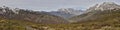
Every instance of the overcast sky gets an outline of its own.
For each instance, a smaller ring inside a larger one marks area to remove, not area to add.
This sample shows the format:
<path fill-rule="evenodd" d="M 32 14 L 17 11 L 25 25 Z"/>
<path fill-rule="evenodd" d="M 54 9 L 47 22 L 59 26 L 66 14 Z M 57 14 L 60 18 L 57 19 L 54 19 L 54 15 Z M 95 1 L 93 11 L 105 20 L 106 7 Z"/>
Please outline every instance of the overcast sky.
<path fill-rule="evenodd" d="M 114 2 L 118 4 L 120 4 L 120 0 L 0 0 L 0 6 L 6 5 L 5 6 L 16 8 L 14 7 L 26 9 L 38 10 L 42 11 L 40 10 L 44 11 L 47 11 L 56 10 L 60 8 L 72 8 L 85 9 L 98 3 L 105 2 Z"/>

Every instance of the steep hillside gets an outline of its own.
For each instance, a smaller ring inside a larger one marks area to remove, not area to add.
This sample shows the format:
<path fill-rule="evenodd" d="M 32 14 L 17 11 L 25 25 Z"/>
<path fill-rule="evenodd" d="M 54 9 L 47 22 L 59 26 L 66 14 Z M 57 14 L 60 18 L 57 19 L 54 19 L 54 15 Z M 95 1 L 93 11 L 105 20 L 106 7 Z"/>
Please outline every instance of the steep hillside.
<path fill-rule="evenodd" d="M 72 19 L 74 20 L 72 21 L 76 20 L 74 21 L 81 21 L 92 20 L 99 19 L 106 18 L 106 16 L 110 18 L 114 18 L 110 16 L 112 16 L 117 17 L 113 15 L 118 15 L 116 13 L 120 14 L 119 13 L 120 9 L 119 11 L 120 7 L 120 5 L 118 5 L 112 2 L 105 2 L 103 3 L 98 5 L 98 4 L 94 6 L 89 8 L 88 10 L 87 8 L 87 11 L 81 15 L 73 17 L 74 18 L 69 18 Z"/>
<path fill-rule="evenodd" d="M 103 11 L 99 11 L 91 12 L 78 16 L 75 17 L 71 20 L 80 20 L 77 22 L 72 23 L 74 24 L 81 24 L 82 26 L 83 27 L 87 29 L 88 30 L 120 30 L 120 9 L 118 10 L 113 9 L 115 10 L 111 10 L 107 11 L 109 10 Z M 83 15 L 84 15 L 84 16 L 83 17 Z"/>
<path fill-rule="evenodd" d="M 96 9 L 98 10 L 93 9 L 91 12 L 91 10 L 86 12 L 87 13 L 85 13 L 81 15 L 70 18 L 70 20 L 74 21 L 73 24 L 81 24 L 76 27 L 81 26 L 82 26 L 83 29 L 86 30 L 120 30 L 120 8 L 113 7 L 113 9 L 108 9 L 110 8 L 106 9 L 102 9 L 104 10 Z M 85 28 L 86 29 L 84 29 L 84 28 Z"/>
<path fill-rule="evenodd" d="M 0 11 L 0 17 L 2 17 L 8 19 L 20 20 L 24 20 L 38 23 L 49 24 L 56 24 L 63 23 L 67 23 L 67 21 L 66 21 L 60 17 L 48 14 L 49 13 L 41 12 L 37 12 L 29 10 L 19 9 L 11 9 L 8 7 L 6 7 L 2 8 L 1 6 Z"/>
<path fill-rule="evenodd" d="M 120 14 L 120 9 L 115 10 L 114 8 L 113 10 L 109 10 L 101 11 L 93 11 L 83 14 L 82 15 L 71 18 L 71 19 L 80 21 L 93 20 L 105 20 L 110 19 L 119 18 Z"/>

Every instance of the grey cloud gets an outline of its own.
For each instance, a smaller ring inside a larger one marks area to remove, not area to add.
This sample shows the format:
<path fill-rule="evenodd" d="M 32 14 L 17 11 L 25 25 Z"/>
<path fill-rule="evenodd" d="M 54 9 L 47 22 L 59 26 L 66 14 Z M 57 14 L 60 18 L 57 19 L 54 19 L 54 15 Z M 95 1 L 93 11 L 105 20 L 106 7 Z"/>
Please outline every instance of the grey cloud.
<path fill-rule="evenodd" d="M 0 6 L 2 6 L 4 4 L 11 7 L 15 7 L 28 9 L 41 10 L 46 10 L 46 11 L 50 10 L 54 10 L 60 8 L 65 8 L 70 7 L 77 8 L 75 7 L 86 8 L 92 6 L 95 4 L 108 1 L 109 2 L 115 2 L 119 4 L 120 2 L 120 0 L 0 0 L 1 4 L 0 2 Z"/>

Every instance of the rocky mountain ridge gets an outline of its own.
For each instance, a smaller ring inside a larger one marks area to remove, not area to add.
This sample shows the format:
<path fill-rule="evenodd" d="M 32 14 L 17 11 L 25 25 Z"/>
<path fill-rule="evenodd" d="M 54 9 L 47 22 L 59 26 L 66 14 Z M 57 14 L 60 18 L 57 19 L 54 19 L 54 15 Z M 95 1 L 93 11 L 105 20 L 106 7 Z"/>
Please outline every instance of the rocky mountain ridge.
<path fill-rule="evenodd" d="M 80 22 L 85 21 L 96 20 L 100 20 L 98 19 L 102 20 L 104 19 L 104 18 L 108 19 L 106 18 L 113 18 L 111 16 L 116 17 L 118 16 L 119 17 L 118 15 L 120 10 L 120 5 L 118 5 L 112 2 L 105 2 L 103 3 L 98 5 L 98 4 L 92 7 L 89 8 L 89 10 L 88 8 L 86 12 L 78 16 L 72 17 L 71 19 L 76 22 L 77 21 L 82 21 Z M 116 15 L 116 13 L 117 13 L 117 14 Z M 109 16 L 109 15 L 110 15 L 110 16 Z M 102 19 L 102 18 L 103 18 L 103 19 Z"/>
<path fill-rule="evenodd" d="M 58 11 L 53 11 L 49 13 L 57 16 L 59 16 L 65 18 L 71 18 L 71 17 L 79 15 L 83 13 L 85 11 L 80 10 L 76 10 L 72 8 L 60 8 L 62 9 L 58 9 Z"/>
<path fill-rule="evenodd" d="M 49 24 L 53 24 L 66 23 L 67 21 L 60 17 L 56 16 L 43 12 L 37 12 L 29 10 L 21 9 L 11 9 L 8 7 L 1 7 L 0 10 L 0 17 L 7 19 L 21 20 L 29 21 L 38 23 Z"/>

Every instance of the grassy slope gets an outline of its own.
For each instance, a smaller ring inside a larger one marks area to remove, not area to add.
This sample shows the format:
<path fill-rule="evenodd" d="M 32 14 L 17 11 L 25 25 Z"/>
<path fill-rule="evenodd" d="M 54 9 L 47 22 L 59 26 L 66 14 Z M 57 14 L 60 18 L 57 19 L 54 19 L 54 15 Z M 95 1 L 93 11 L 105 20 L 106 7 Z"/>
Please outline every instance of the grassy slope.
<path fill-rule="evenodd" d="M 28 21 L 20 20 L 14 20 L 10 19 L 12 20 L 8 19 L 5 19 L 0 17 L 0 30 L 33 30 L 37 29 L 42 30 L 42 28 L 39 28 L 44 24 L 40 24 Z"/>
<path fill-rule="evenodd" d="M 25 21 L 11 20 L 0 20 L 0 30 L 120 30 L 120 19 L 114 19 L 114 20 L 100 21 L 91 22 L 87 22 L 79 24 L 39 24 Z"/>

